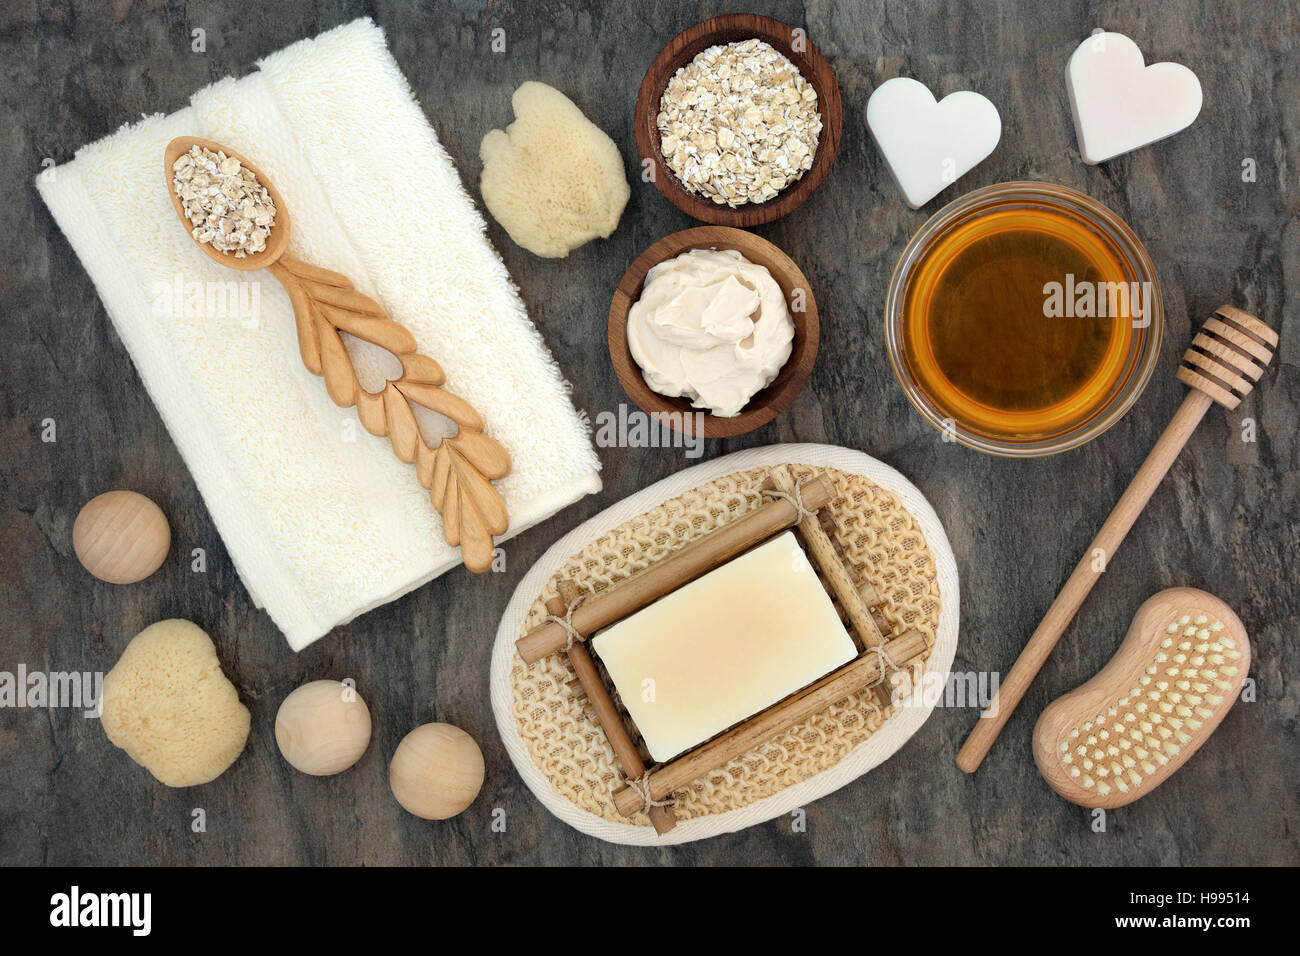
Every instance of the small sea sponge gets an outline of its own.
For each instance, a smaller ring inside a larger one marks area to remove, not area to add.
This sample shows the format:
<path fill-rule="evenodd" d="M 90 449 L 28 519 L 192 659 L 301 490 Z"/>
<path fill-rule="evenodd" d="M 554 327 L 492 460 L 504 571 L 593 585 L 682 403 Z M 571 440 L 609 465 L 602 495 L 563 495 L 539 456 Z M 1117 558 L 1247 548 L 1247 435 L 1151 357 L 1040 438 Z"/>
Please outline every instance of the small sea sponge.
<path fill-rule="evenodd" d="M 517 244 L 541 257 L 560 258 L 594 238 L 612 235 L 631 193 L 620 153 L 611 138 L 586 118 L 580 109 L 559 91 L 541 82 L 522 83 L 511 99 L 516 120 L 504 130 L 493 129 L 483 139 L 480 151 L 483 167 L 480 190 L 488 210 Z"/>
<path fill-rule="evenodd" d="M 148 626 L 131 641 L 104 681 L 101 723 L 110 741 L 169 787 L 186 787 L 210 782 L 226 770 L 243 751 L 250 729 L 250 716 L 233 685 L 222 672 L 213 642 L 203 630 L 187 620 L 169 619 Z"/>

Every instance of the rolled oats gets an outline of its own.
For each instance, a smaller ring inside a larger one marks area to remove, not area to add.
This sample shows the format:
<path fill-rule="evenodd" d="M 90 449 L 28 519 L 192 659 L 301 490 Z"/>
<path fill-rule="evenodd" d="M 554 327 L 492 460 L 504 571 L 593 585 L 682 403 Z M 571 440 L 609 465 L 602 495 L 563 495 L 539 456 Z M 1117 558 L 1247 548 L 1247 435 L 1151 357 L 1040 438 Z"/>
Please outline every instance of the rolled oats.
<path fill-rule="evenodd" d="M 213 151 L 196 144 L 173 163 L 173 186 L 191 226 L 193 238 L 222 252 L 240 258 L 263 251 L 269 234 L 275 223 L 276 209 L 268 190 L 258 182 L 253 172 L 222 151 Z"/>
<path fill-rule="evenodd" d="M 732 208 L 770 199 L 812 167 L 822 126 L 816 92 L 787 57 L 765 42 L 756 38 L 707 48 L 674 74 L 662 95 L 657 121 L 665 163 L 686 189 Z"/>

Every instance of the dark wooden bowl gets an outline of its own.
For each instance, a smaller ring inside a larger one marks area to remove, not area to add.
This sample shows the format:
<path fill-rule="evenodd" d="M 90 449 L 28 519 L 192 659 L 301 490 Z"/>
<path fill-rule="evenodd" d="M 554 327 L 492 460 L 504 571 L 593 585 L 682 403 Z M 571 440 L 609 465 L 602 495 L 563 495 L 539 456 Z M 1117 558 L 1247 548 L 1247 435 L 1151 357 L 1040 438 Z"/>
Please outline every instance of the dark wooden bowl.
<path fill-rule="evenodd" d="M 802 205 L 821 183 L 834 163 L 842 133 L 842 107 L 838 85 L 831 67 L 814 45 L 800 34 L 800 50 L 794 49 L 795 29 L 777 20 L 752 14 L 718 16 L 695 25 L 675 37 L 653 61 L 642 80 L 636 103 L 633 123 L 639 156 L 653 160 L 653 184 L 673 205 L 697 220 L 717 225 L 748 227 L 776 220 Z M 791 60 L 816 91 L 823 125 L 811 168 L 771 199 L 761 203 L 749 203 L 734 209 L 687 190 L 670 170 L 662 154 L 657 119 L 661 97 L 674 73 L 710 46 L 756 38 L 763 40 Z"/>
<path fill-rule="evenodd" d="M 795 327 L 791 355 L 774 381 L 751 399 L 736 417 L 719 417 L 703 412 L 700 434 L 707 439 L 740 435 L 762 426 L 790 406 L 809 378 L 819 347 L 819 316 L 811 287 L 800 268 L 776 246 L 751 232 L 722 226 L 702 226 L 671 234 L 654 243 L 631 264 L 617 287 L 609 310 L 607 338 L 612 363 L 623 389 L 641 410 L 660 422 L 687 434 L 695 434 L 695 410 L 687 398 L 662 396 L 650 389 L 632 355 L 627 340 L 627 319 L 632 306 L 640 296 L 646 275 L 653 266 L 691 249 L 737 250 L 749 261 L 767 268 L 790 304 L 795 290 L 802 289 L 803 311 L 790 311 Z"/>

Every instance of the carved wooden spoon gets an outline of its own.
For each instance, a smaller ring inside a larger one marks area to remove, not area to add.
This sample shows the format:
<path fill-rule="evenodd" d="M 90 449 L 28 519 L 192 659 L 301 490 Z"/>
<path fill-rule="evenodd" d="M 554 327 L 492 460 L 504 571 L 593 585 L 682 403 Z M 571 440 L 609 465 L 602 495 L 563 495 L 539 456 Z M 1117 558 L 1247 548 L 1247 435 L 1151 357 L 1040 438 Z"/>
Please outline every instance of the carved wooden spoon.
<path fill-rule="evenodd" d="M 204 253 L 221 265 L 244 271 L 268 269 L 289 293 L 295 316 L 300 353 L 308 371 L 324 377 L 327 392 L 339 407 L 356 407 L 359 420 L 372 435 L 389 437 L 394 452 L 401 461 L 415 464 L 421 485 L 430 490 L 432 503 L 442 516 L 444 537 L 449 544 L 460 547 L 466 567 L 477 573 L 490 569 L 493 555 L 492 536 L 504 533 L 510 524 L 505 503 L 490 480 L 504 477 L 512 470 L 508 453 L 499 443 L 483 434 L 484 420 L 470 404 L 442 387 L 446 376 L 437 361 L 418 353 L 414 337 L 402 325 L 388 318 L 382 305 L 355 289 L 351 281 L 337 273 L 301 262 L 286 254 L 290 231 L 289 209 L 271 181 L 248 159 L 225 146 L 198 137 L 179 137 L 168 144 L 164 154 L 164 171 L 169 194 L 188 235 L 193 229 L 174 187 L 174 162 L 196 145 L 238 160 L 266 189 L 276 208 L 276 217 L 263 250 L 240 258 L 195 240 Z M 402 374 L 377 393 L 362 388 L 341 336 L 341 331 L 389 351 L 401 362 Z M 458 433 L 431 447 L 423 438 L 411 407 L 411 402 L 446 416 L 457 425 Z"/>

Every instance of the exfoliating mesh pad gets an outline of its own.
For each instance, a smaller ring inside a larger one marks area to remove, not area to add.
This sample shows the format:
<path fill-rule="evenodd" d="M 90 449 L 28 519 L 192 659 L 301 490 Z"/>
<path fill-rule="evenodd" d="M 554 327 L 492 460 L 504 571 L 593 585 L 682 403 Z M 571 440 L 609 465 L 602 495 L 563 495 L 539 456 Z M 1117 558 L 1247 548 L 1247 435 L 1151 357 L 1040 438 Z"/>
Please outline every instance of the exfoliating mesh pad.
<path fill-rule="evenodd" d="M 864 454 L 832 446 L 795 444 L 747 450 L 685 470 L 614 505 L 558 541 L 523 578 L 504 614 L 493 651 L 491 696 L 498 727 L 514 764 L 538 799 L 565 822 L 586 833 L 614 842 L 645 845 L 686 842 L 732 831 L 779 816 L 837 789 L 892 755 L 928 717 L 930 706 L 878 706 L 868 690 L 854 695 L 674 793 L 674 812 L 680 825 L 660 838 L 643 813 L 625 819 L 615 807 L 611 794 L 625 783 L 611 748 L 584 699 L 572 697 L 567 686 L 576 676 L 564 655 L 555 654 L 527 667 L 516 653 L 514 641 L 544 621 L 546 600 L 557 595 L 559 580 L 568 579 L 584 594 L 606 588 L 763 503 L 760 488 L 772 465 L 787 464 L 797 477 L 824 472 L 836 487 L 829 507 L 839 530 L 836 536 L 857 581 L 872 583 L 884 600 L 883 615 L 895 634 L 918 629 L 926 639 L 925 671 L 947 675 L 956 649 L 958 602 L 956 564 L 939 521 L 921 494 L 897 472 Z"/>

